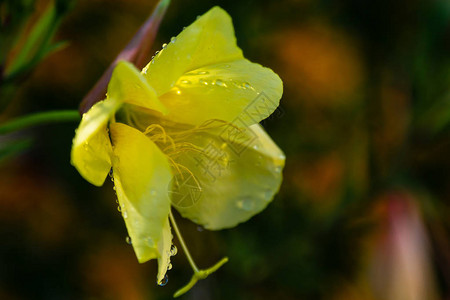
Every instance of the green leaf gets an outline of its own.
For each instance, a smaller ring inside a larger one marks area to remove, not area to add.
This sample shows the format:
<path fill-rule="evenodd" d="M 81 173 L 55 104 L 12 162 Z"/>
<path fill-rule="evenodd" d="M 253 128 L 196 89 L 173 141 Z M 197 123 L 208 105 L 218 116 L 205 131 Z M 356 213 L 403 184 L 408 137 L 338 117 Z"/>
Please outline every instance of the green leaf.
<path fill-rule="evenodd" d="M 30 147 L 33 141 L 32 138 L 23 138 L 19 140 L 11 140 L 4 142 L 0 143 L 0 164 L 13 157 L 19 154 Z"/>
<path fill-rule="evenodd" d="M 57 49 L 61 49 L 62 44 L 51 45 L 50 42 L 60 22 L 62 15 L 56 8 L 54 2 L 51 2 L 47 8 L 33 27 L 30 32 L 23 31 L 18 41 L 26 40 L 22 47 L 18 50 L 18 54 L 12 58 L 12 60 L 7 63 L 4 74 L 5 80 L 11 80 L 30 70 L 48 54 Z"/>

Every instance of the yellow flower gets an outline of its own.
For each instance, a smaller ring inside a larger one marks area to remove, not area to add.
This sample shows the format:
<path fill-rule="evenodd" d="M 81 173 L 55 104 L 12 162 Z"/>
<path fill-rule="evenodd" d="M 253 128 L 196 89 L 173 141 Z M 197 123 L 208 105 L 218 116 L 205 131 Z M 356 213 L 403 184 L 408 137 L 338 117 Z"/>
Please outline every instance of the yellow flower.
<path fill-rule="evenodd" d="M 270 115 L 277 108 L 282 92 L 282 83 L 279 77 L 271 70 L 246 60 L 237 46 L 231 19 L 225 11 L 218 7 L 214 7 L 184 30 L 159 52 L 140 73 L 131 63 L 119 62 L 114 71 L 108 87 L 106 99 L 96 104 L 84 115 L 74 138 L 71 159 L 72 163 L 86 180 L 97 186 L 102 185 L 111 169 L 119 204 L 137 257 L 140 263 L 153 259 L 158 259 L 158 283 L 163 280 L 170 262 L 172 239 L 169 217 L 171 205 L 182 215 L 212 231 L 232 227 L 248 219 L 265 208 L 279 188 L 281 181 L 281 171 L 284 165 L 284 155 L 258 123 Z"/>

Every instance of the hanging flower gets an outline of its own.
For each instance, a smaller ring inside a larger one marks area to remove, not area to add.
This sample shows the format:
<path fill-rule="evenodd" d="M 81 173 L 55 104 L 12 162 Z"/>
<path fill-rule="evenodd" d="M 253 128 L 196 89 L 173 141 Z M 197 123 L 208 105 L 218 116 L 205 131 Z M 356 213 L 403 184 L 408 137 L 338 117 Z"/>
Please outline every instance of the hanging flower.
<path fill-rule="evenodd" d="M 225 11 L 218 7 L 214 7 L 175 37 L 161 50 L 140 73 L 131 63 L 121 61 L 115 68 L 108 86 L 106 99 L 96 104 L 84 115 L 74 138 L 71 156 L 72 163 L 86 180 L 100 187 L 111 170 L 121 212 L 139 262 L 158 259 L 157 281 L 162 284 L 170 264 L 172 237 L 169 217 L 173 222 L 174 230 L 179 233 L 171 213 L 172 205 L 181 215 L 210 230 L 229 228 L 247 220 L 265 208 L 280 187 L 285 156 L 258 123 L 269 116 L 277 108 L 282 92 L 282 81 L 272 70 L 246 60 L 237 46 L 231 19 Z M 204 278 L 227 260 L 207 270 L 198 270 L 187 252 L 195 273 L 189 288 L 199 279 Z M 180 235 L 180 243 L 185 247 Z"/>

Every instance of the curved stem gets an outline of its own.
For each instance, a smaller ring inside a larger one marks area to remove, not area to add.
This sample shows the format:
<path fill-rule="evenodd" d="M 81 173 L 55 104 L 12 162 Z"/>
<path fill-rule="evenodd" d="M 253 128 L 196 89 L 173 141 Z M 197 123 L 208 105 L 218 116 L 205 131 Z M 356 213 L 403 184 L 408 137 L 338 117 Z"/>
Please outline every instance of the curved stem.
<path fill-rule="evenodd" d="M 169 217 L 172 224 L 175 232 L 179 240 L 181 246 L 195 274 L 199 272 L 199 270 L 192 257 L 186 245 L 182 236 L 176 223 L 173 215 L 171 210 L 170 209 Z"/>
<path fill-rule="evenodd" d="M 217 270 L 228 261 L 228 257 L 223 258 L 213 266 L 207 269 L 203 269 L 199 270 L 191 256 L 189 251 L 182 237 L 173 215 L 171 211 L 169 213 L 169 217 L 172 224 L 175 232 L 190 264 L 194 272 L 192 276 L 190 281 L 183 287 L 174 293 L 174 298 L 178 297 L 184 294 L 192 288 L 196 284 L 198 280 L 204 279 Z"/>
<path fill-rule="evenodd" d="M 4 134 L 22 129 L 33 126 L 47 123 L 80 121 L 81 117 L 77 110 L 63 110 L 59 111 L 55 111 L 41 112 L 24 116 L 5 123 L 0 125 L 0 134 Z"/>

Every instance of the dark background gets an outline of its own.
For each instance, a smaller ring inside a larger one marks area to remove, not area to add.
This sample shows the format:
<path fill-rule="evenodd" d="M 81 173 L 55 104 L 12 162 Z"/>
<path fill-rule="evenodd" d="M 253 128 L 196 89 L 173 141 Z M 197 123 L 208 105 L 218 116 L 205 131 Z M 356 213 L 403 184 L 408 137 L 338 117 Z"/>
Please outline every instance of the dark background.
<path fill-rule="evenodd" d="M 157 37 L 153 52 L 214 5 L 219 5 L 232 16 L 239 45 L 248 59 L 273 69 L 284 81 L 284 93 L 278 114 L 262 123 L 287 156 L 282 189 L 265 211 L 235 228 L 216 232 L 204 230 L 177 215 L 181 229 L 199 267 L 209 266 L 225 255 L 231 259 L 228 264 L 193 288 L 183 299 L 340 299 L 399 300 L 450 299 L 450 206 L 450 3 L 445 0 L 380 0 L 183 1 L 172 0 Z M 0 299 L 167 299 L 191 278 L 191 270 L 181 250 L 174 258 L 166 287 L 156 286 L 156 260 L 139 266 L 131 247 L 125 243 L 126 229 L 117 208 L 111 182 L 99 189 L 87 183 L 70 164 L 71 141 L 78 123 L 44 125 L 12 135 L 0 136 L 0 144 L 24 138 L 31 144 L 0 161 Z M 17 80 L 9 104 L 0 114 L 0 123 L 28 113 L 57 109 L 76 109 L 81 100 L 151 12 L 156 1 L 132 0 L 80 0 L 57 2 L 65 13 L 54 40 L 67 40 L 69 45 L 40 62 L 29 75 Z M 32 22 L 50 1 L 19 1 L 16 13 L 26 11 Z M 13 1 L 0 1 L 2 16 Z M 2 33 L 10 29 L 2 25 Z"/>

